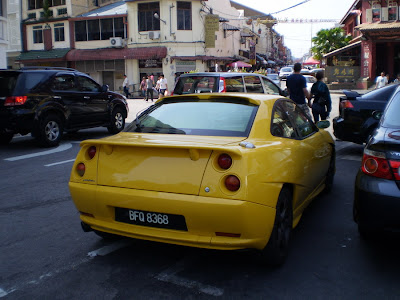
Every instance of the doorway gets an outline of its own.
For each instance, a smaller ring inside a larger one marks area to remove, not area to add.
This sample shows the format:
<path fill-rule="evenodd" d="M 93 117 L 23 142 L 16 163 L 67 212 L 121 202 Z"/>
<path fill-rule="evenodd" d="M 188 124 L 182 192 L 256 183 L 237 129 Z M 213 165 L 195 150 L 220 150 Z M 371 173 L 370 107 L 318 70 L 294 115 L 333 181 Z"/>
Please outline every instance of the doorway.
<path fill-rule="evenodd" d="M 109 86 L 109 90 L 111 91 L 115 91 L 114 74 L 114 72 L 112 71 L 103 71 L 102 74 L 102 80 L 103 84 L 105 84 Z"/>

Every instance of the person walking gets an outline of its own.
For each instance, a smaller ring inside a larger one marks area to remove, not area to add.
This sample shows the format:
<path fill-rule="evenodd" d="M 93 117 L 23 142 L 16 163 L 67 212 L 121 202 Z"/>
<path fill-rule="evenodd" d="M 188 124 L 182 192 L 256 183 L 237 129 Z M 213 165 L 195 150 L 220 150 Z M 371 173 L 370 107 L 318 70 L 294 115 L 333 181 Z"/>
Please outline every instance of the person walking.
<path fill-rule="evenodd" d="M 307 89 L 307 85 L 305 77 L 300 73 L 302 67 L 300 63 L 296 63 L 294 66 L 294 73 L 287 77 L 286 85 L 290 97 L 307 115 L 311 120 L 312 118 L 309 111 L 309 107 L 311 107 L 311 96 Z M 308 104 L 306 104 L 306 97 L 308 101 Z"/>
<path fill-rule="evenodd" d="M 154 79 L 153 81 L 149 75 L 146 80 L 146 101 L 150 100 L 149 99 L 149 95 L 151 97 L 151 101 L 153 102 L 153 98 L 154 96 L 153 92 L 154 84 Z"/>
<path fill-rule="evenodd" d="M 164 74 L 162 74 L 160 75 L 159 86 L 159 99 L 164 98 L 162 97 L 166 96 L 166 93 L 168 93 L 168 87 L 167 80 L 164 76 Z"/>
<path fill-rule="evenodd" d="M 322 71 L 317 71 L 316 76 L 317 82 L 314 83 L 311 89 L 311 94 L 314 98 L 312 106 L 312 113 L 315 124 L 320 120 L 326 120 L 329 116 L 331 109 L 332 103 L 330 94 L 329 89 L 323 81 L 323 76 L 324 76 Z"/>
<path fill-rule="evenodd" d="M 141 94 L 144 100 L 146 99 L 146 77 L 143 77 L 141 82 L 140 85 Z"/>
<path fill-rule="evenodd" d="M 386 75 L 385 77 L 385 72 L 381 72 L 380 77 L 379 75 L 376 79 L 376 88 L 375 86 L 376 90 L 378 88 L 384 87 L 388 82 Z"/>
<path fill-rule="evenodd" d="M 123 89 L 124 92 L 126 96 L 126 98 L 129 98 L 130 95 L 129 90 L 129 82 L 128 78 L 126 74 L 124 74 Z"/>

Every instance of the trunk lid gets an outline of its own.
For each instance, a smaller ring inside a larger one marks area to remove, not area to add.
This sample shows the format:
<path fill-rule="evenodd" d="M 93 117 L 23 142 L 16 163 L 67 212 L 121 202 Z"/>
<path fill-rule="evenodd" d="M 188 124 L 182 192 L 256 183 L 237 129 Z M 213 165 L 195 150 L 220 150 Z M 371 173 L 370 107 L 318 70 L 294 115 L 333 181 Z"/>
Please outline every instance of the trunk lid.
<path fill-rule="evenodd" d="M 100 185 L 156 191 L 198 195 L 204 173 L 213 150 L 224 149 L 231 145 L 236 146 L 246 137 L 221 137 L 174 135 L 161 134 L 121 133 L 102 140 L 91 140 L 81 143 L 86 144 L 97 145 L 99 153 L 99 159 L 97 167 L 97 184 Z M 235 150 L 229 147 L 230 153 Z"/>

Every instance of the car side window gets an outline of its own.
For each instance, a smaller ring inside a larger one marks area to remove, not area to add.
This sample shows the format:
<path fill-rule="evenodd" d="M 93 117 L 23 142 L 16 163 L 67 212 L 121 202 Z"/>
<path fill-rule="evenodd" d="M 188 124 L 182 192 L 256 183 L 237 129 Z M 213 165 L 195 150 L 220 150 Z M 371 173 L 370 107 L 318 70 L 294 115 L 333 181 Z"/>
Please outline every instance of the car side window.
<path fill-rule="evenodd" d="M 231 77 L 227 77 L 225 78 L 226 92 L 244 92 L 244 88 L 243 77 L 241 76 L 235 76 Z"/>
<path fill-rule="evenodd" d="M 264 90 L 262 85 L 261 80 L 259 76 L 244 76 L 244 79 L 247 93 L 264 93 Z"/>
<path fill-rule="evenodd" d="M 99 85 L 95 82 L 89 78 L 83 76 L 79 76 L 78 75 L 77 80 L 79 84 L 79 90 L 82 91 L 97 92 L 101 91 L 100 85 Z"/>
<path fill-rule="evenodd" d="M 274 136 L 286 138 L 296 138 L 296 132 L 290 119 L 287 113 L 283 107 L 279 105 L 278 101 L 273 110 L 272 117 L 271 127 L 270 130 L 272 135 Z"/>
<path fill-rule="evenodd" d="M 263 82 L 266 93 L 276 95 L 280 95 L 278 87 L 275 85 L 270 81 L 266 78 L 262 77 Z"/>
<path fill-rule="evenodd" d="M 52 90 L 63 91 L 76 91 L 78 90 L 76 85 L 75 78 L 74 76 L 70 75 L 60 75 L 56 76 L 51 84 L 51 88 Z"/>
<path fill-rule="evenodd" d="M 293 102 L 289 101 L 285 101 L 283 102 L 286 108 L 286 110 L 291 120 L 292 120 L 296 130 L 298 134 L 301 139 L 311 135 L 319 130 L 317 128 L 312 121 L 308 119 L 304 111 Z"/>

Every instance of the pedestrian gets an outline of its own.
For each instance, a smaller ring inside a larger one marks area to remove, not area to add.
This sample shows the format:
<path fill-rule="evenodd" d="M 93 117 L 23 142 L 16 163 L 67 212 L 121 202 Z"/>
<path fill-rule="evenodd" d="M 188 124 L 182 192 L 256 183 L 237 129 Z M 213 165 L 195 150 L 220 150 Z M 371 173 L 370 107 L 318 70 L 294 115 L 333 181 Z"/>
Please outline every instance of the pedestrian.
<path fill-rule="evenodd" d="M 153 95 L 154 82 L 149 75 L 146 80 L 146 101 L 150 100 L 149 99 L 149 95 L 151 98 L 152 103 L 153 101 L 154 93 Z"/>
<path fill-rule="evenodd" d="M 394 79 L 393 83 L 399 83 L 400 81 L 400 73 L 398 73 L 396 78 Z"/>
<path fill-rule="evenodd" d="M 168 87 L 167 80 L 164 76 L 164 74 L 162 74 L 160 75 L 159 86 L 159 99 L 160 99 L 165 96 L 167 96 L 168 92 Z"/>
<path fill-rule="evenodd" d="M 317 82 L 314 83 L 311 89 L 311 94 L 314 98 L 312 106 L 312 114 L 314 118 L 314 122 L 317 123 L 320 119 L 325 120 L 328 118 L 331 111 L 332 102 L 329 90 L 327 86 L 323 81 L 323 77 L 324 75 L 322 71 L 317 71 L 316 76 Z"/>
<path fill-rule="evenodd" d="M 126 98 L 129 98 L 130 95 L 129 90 L 129 82 L 128 78 L 126 74 L 124 74 L 123 89 L 124 92 L 126 96 Z"/>
<path fill-rule="evenodd" d="M 143 77 L 141 82 L 140 85 L 141 94 L 144 100 L 146 99 L 146 77 Z"/>
<path fill-rule="evenodd" d="M 380 88 L 385 86 L 388 82 L 386 75 L 385 77 L 385 72 L 381 72 L 380 77 L 379 75 L 376 79 L 376 87 L 374 88 Z"/>
<path fill-rule="evenodd" d="M 312 118 L 310 114 L 309 109 L 311 107 L 311 96 L 307 89 L 307 85 L 305 77 L 300 73 L 302 67 L 300 63 L 296 63 L 294 66 L 294 73 L 287 77 L 286 83 L 288 92 L 290 97 L 306 114 L 311 120 Z M 308 101 L 308 105 L 306 102 L 306 97 Z"/>

